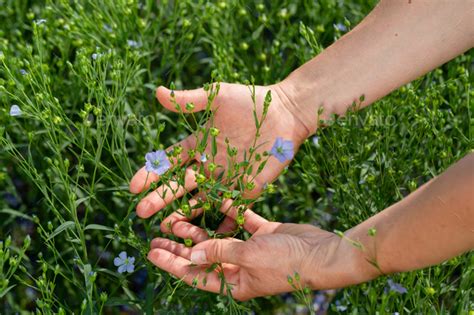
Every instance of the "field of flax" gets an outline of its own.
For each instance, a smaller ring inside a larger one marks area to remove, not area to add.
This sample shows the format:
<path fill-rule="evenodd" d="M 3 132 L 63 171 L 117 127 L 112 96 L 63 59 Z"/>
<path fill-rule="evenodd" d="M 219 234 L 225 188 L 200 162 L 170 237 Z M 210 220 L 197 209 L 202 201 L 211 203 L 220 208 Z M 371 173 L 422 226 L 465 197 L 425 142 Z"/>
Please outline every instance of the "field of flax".
<path fill-rule="evenodd" d="M 141 197 L 130 194 L 127 187 L 135 171 L 145 165 L 145 153 L 166 148 L 182 139 L 207 118 L 205 114 L 198 117 L 199 123 L 191 125 L 181 116 L 166 110 L 154 99 L 157 85 L 193 88 L 212 82 L 235 82 L 262 85 L 276 83 L 356 25 L 375 6 L 375 1 L 300 0 L 294 1 L 202 1 L 110 0 L 52 1 L 0 0 L 0 314 L 140 314 L 224 314 L 235 313 L 276 314 L 342 313 L 361 314 L 431 314 L 438 313 L 467 314 L 474 309 L 474 255 L 469 253 L 436 266 L 419 271 L 383 277 L 365 284 L 335 291 L 306 292 L 237 302 L 229 297 L 199 291 L 153 266 L 146 258 L 150 240 L 160 234 L 159 224 L 164 217 L 182 205 L 177 201 L 150 219 L 142 220 L 135 215 L 135 206 Z M 420 185 L 441 172 L 473 148 L 472 83 L 472 54 L 467 53 L 391 94 L 369 108 L 336 120 L 305 142 L 290 166 L 254 205 L 254 211 L 269 219 L 297 223 L 311 223 L 328 230 L 345 230 L 401 199 Z M 215 214 L 209 221 L 209 230 L 222 218 Z"/>

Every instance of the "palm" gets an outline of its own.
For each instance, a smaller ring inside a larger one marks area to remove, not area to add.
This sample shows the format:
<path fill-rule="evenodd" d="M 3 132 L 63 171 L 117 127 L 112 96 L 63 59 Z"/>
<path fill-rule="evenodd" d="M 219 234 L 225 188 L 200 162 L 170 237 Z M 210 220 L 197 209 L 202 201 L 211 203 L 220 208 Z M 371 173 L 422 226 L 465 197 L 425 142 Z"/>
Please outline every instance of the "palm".
<path fill-rule="evenodd" d="M 243 162 L 245 153 L 249 158 L 249 149 L 256 144 L 258 153 L 270 150 L 277 137 L 292 141 L 296 150 L 306 137 L 306 130 L 296 117 L 289 111 L 280 97 L 281 93 L 276 86 L 263 87 L 258 85 L 255 89 L 256 104 L 253 103 L 249 87 L 242 85 L 222 83 L 219 93 L 213 103 L 215 111 L 214 126 L 220 130 L 217 140 L 217 154 L 213 162 L 220 166 L 219 171 L 225 171 L 227 167 L 227 150 L 225 140 L 227 139 L 232 147 L 237 149 L 236 161 L 233 163 Z M 188 168 L 184 187 L 173 187 L 173 183 L 167 185 L 173 188 L 174 194 L 163 194 L 167 187 L 161 187 L 157 189 L 158 194 L 150 193 L 137 207 L 137 214 L 142 217 L 149 217 L 177 198 L 181 197 L 186 191 L 190 191 L 196 188 L 195 173 Z M 270 157 L 263 171 L 255 177 L 257 168 L 253 168 L 253 175 L 245 180 L 250 180 L 255 184 L 255 188 L 244 192 L 247 198 L 254 198 L 259 194 L 265 184 L 273 181 L 291 161 L 279 162 L 275 157 Z M 187 103 L 194 102 L 196 111 L 204 110 L 207 103 L 207 94 L 203 89 L 189 91 L 175 92 L 175 101 L 185 110 Z M 132 179 L 130 187 L 132 192 L 137 193 L 149 187 L 152 182 L 159 180 L 158 176 L 147 172 L 143 167 Z M 261 117 L 265 95 L 270 90 L 272 94 L 272 101 L 265 120 L 260 129 L 260 136 L 255 143 L 256 128 L 253 115 L 256 106 L 257 116 Z M 196 140 L 194 134 L 179 143 L 184 148 L 181 158 L 181 163 L 190 162 L 191 158 L 186 154 L 190 150 L 196 148 Z M 164 107 L 176 111 L 175 104 L 171 99 L 169 90 L 160 87 L 157 91 L 157 97 Z M 207 152 L 209 156 L 211 146 L 207 145 Z M 200 159 L 195 159 L 195 163 L 201 163 Z"/>
<path fill-rule="evenodd" d="M 238 151 L 237 162 L 244 161 L 244 152 L 249 156 L 249 148 L 255 145 L 255 140 L 256 128 L 253 116 L 254 106 L 248 87 L 241 85 L 230 85 L 226 84 L 221 87 L 222 97 L 217 100 L 217 109 L 215 117 L 215 126 L 222 131 L 218 138 L 218 149 L 217 162 L 225 167 L 227 155 L 226 156 L 225 139 L 227 138 L 232 146 L 236 147 Z M 272 101 L 266 118 L 260 129 L 260 136 L 256 142 L 258 148 L 257 152 L 261 153 L 270 150 L 277 137 L 281 137 L 293 141 L 297 147 L 304 139 L 303 132 L 297 132 L 302 129 L 298 124 L 297 120 L 293 118 L 283 105 L 279 98 L 277 93 L 270 87 L 262 87 L 258 86 L 256 89 L 256 110 L 259 117 L 261 116 L 265 96 L 268 90 L 272 90 Z M 246 192 L 253 196 L 260 191 L 264 184 L 272 182 L 281 172 L 290 161 L 283 163 L 274 158 L 270 158 L 263 172 L 255 178 L 256 190 L 252 193 Z"/>

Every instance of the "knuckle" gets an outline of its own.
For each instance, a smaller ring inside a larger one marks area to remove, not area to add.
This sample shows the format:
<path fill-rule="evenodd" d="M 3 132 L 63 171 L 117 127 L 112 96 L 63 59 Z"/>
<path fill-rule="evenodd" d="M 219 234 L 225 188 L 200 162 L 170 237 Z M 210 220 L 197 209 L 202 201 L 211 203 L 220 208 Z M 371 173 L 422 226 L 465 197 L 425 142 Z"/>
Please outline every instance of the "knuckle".
<path fill-rule="evenodd" d="M 219 262 L 222 258 L 223 251 L 223 247 L 219 241 L 211 241 L 211 245 L 207 248 L 206 253 L 209 261 L 214 262 Z"/>

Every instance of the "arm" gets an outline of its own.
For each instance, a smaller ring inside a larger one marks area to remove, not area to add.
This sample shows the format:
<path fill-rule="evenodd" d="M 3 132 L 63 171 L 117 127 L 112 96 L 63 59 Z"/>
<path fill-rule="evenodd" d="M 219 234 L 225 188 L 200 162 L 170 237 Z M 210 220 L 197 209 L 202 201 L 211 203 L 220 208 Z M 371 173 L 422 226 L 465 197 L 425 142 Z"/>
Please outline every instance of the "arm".
<path fill-rule="evenodd" d="M 350 104 L 364 94 L 366 99 L 361 106 L 366 106 L 386 95 L 398 87 L 411 81 L 473 47 L 474 43 L 474 5 L 472 1 L 462 0 L 451 1 L 401 0 L 382 0 L 376 8 L 356 27 L 320 54 L 299 68 L 277 86 L 279 95 L 286 100 L 292 112 L 299 117 L 309 133 L 314 133 L 317 127 L 317 113 L 319 106 L 324 106 L 323 119 L 328 119 L 331 113 L 344 114 Z"/>
<path fill-rule="evenodd" d="M 436 264 L 474 248 L 474 153 L 470 153 L 438 177 L 434 178 L 404 199 L 346 232 L 345 236 L 363 244 L 365 250 L 351 249 L 353 245 L 342 239 L 337 257 L 344 257 L 351 253 L 354 263 L 348 272 L 352 275 L 363 275 L 361 279 L 354 278 L 351 282 L 357 283 L 368 280 L 381 273 L 370 265 L 367 260 L 376 260 L 382 272 L 386 274 L 413 270 Z M 376 228 L 376 236 L 369 236 L 367 231 L 372 228 Z"/>
<path fill-rule="evenodd" d="M 244 213 L 245 220 L 243 226 L 253 236 L 246 241 L 231 238 L 221 239 L 210 239 L 206 231 L 189 223 L 194 218 L 174 217 L 173 235 L 184 238 L 191 238 L 198 244 L 191 248 L 164 238 L 153 239 L 148 258 L 157 266 L 175 275 L 189 284 L 211 292 L 220 292 L 222 278 L 215 272 L 208 272 L 209 265 L 216 262 L 224 263 L 222 271 L 227 282 L 234 284 L 231 289 L 234 297 L 241 300 L 295 290 L 286 279 L 296 272 L 300 273 L 302 284 L 315 289 L 322 289 L 343 287 L 364 282 L 388 273 L 413 270 L 435 264 L 473 248 L 474 244 L 474 196 L 472 192 L 474 185 L 474 153 L 471 153 L 438 177 L 433 179 L 406 198 L 346 232 L 344 238 L 340 238 L 333 233 L 327 232 L 307 224 L 284 224 L 268 221 L 249 210 Z M 221 210 L 234 220 L 238 210 L 225 201 Z M 361 242 L 363 250 L 354 246 L 346 239 Z M 376 236 L 366 235 L 371 227 L 376 229 Z M 379 269 L 370 264 L 367 260 L 376 261 Z"/>
<path fill-rule="evenodd" d="M 308 136 L 316 131 L 318 120 L 317 111 L 323 106 L 323 114 L 319 119 L 329 119 L 332 113 L 343 114 L 351 103 L 364 93 L 365 99 L 363 106 L 368 105 L 401 85 L 410 81 L 472 47 L 474 40 L 474 14 L 472 1 L 464 0 L 442 1 L 414 0 L 383 0 L 358 26 L 319 55 L 295 71 L 286 79 L 278 84 L 256 87 L 256 101 L 257 113 L 262 113 L 264 97 L 268 91 L 272 91 L 272 102 L 260 133 L 258 153 L 270 150 L 277 137 L 294 142 L 295 152 Z M 213 103 L 215 111 L 214 124 L 220 131 L 217 141 L 218 147 L 216 161 L 225 170 L 227 166 L 225 139 L 237 150 L 236 163 L 244 161 L 245 152 L 253 143 L 256 129 L 253 120 L 253 104 L 247 87 L 243 85 L 222 83 L 218 94 Z M 137 215 L 146 219 L 171 202 L 196 188 L 193 172 L 190 168 L 183 187 L 179 187 L 174 183 L 177 193 L 171 193 L 168 188 L 163 186 L 147 196 L 137 205 Z M 255 189 L 243 192 L 247 199 L 257 197 L 265 184 L 273 181 L 290 162 L 290 159 L 282 163 L 271 157 L 263 171 L 254 178 Z M 175 91 L 176 101 L 187 114 L 186 104 L 192 101 L 195 105 L 194 111 L 201 111 L 206 107 L 208 94 L 202 89 L 184 91 Z M 143 167 L 131 180 L 130 189 L 132 193 L 139 193 L 160 179 L 158 175 L 148 173 Z M 177 144 L 183 148 L 183 154 L 176 160 L 183 164 L 195 160 L 186 153 L 196 148 L 196 139 L 192 135 Z M 176 112 L 175 104 L 169 99 L 171 91 L 160 86 L 157 90 L 157 98 L 165 108 Z"/>

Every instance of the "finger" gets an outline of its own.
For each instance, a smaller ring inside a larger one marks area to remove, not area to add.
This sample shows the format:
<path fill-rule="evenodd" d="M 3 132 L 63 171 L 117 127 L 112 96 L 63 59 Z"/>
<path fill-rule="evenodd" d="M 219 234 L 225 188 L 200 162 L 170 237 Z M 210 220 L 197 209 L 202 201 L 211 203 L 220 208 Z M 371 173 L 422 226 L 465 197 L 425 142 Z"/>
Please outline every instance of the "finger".
<path fill-rule="evenodd" d="M 200 111 L 205 109 L 207 105 L 208 101 L 208 94 L 203 88 L 191 90 L 173 91 L 174 97 L 172 95 L 172 91 L 162 86 L 159 86 L 156 91 L 156 96 L 159 102 L 166 108 L 171 111 L 177 112 L 181 111 L 185 113 L 194 112 Z M 186 104 L 191 103 L 195 106 L 193 110 L 186 110 Z M 176 109 L 176 104 L 180 105 L 180 110 Z"/>
<path fill-rule="evenodd" d="M 243 228 L 247 231 L 252 234 L 254 233 L 265 224 L 269 222 L 269 221 L 260 216 L 251 210 L 247 209 L 243 212 L 244 220 Z M 220 211 L 225 214 L 229 217 L 235 222 L 239 213 L 239 209 L 232 205 L 233 200 L 229 199 L 225 199 L 222 204 Z M 228 229 L 230 226 L 230 222 L 227 224 L 225 219 L 222 224 L 226 224 Z M 222 228 L 224 229 L 227 227 L 225 226 Z M 232 231 L 231 229 L 227 231 Z"/>
<path fill-rule="evenodd" d="M 150 245 L 151 249 L 160 248 L 168 251 L 174 254 L 182 257 L 186 259 L 190 260 L 190 258 L 192 250 L 191 248 L 187 247 L 183 244 L 178 243 L 166 238 L 156 238 L 152 240 Z"/>
<path fill-rule="evenodd" d="M 160 177 L 156 174 L 152 172 L 148 172 L 145 167 L 142 167 L 133 177 L 130 183 L 130 192 L 137 194 L 149 188 L 152 183 L 158 181 Z M 170 153 L 175 147 L 181 146 L 182 150 L 181 154 L 178 157 L 174 158 L 169 157 L 172 167 L 176 166 L 180 166 L 189 161 L 190 158 L 188 152 L 195 148 L 196 140 L 194 136 L 190 136 L 165 150 Z"/>
<path fill-rule="evenodd" d="M 216 272 L 206 272 L 204 268 L 197 266 L 193 266 L 190 260 L 184 258 L 164 249 L 154 248 L 148 253 L 148 259 L 156 266 L 174 275 L 189 285 L 193 285 L 193 280 L 197 279 L 196 287 L 202 290 L 208 291 L 216 293 L 220 291 L 221 281 Z M 203 279 L 207 279 L 204 284 Z"/>
<path fill-rule="evenodd" d="M 251 176 L 245 176 L 243 179 L 244 186 L 245 188 L 243 192 L 242 193 L 242 197 L 246 199 L 257 199 L 261 194 L 262 193 L 264 184 L 261 183 L 259 176 L 255 177 Z M 250 182 L 254 185 L 253 189 L 249 189 L 247 184 Z"/>
<path fill-rule="evenodd" d="M 180 221 L 175 223 L 172 227 L 172 233 L 176 236 L 185 239 L 192 239 L 193 243 L 197 244 L 209 239 L 208 233 L 203 229 L 196 226 L 188 222 Z"/>
<path fill-rule="evenodd" d="M 188 260 L 190 260 L 192 248 L 187 247 L 183 244 L 181 244 L 166 238 L 156 238 L 152 240 L 150 245 L 151 249 L 159 248 L 164 249 L 178 256 L 180 256 Z M 239 270 L 238 266 L 230 264 L 221 264 L 225 267 L 226 271 L 235 272 Z"/>
<path fill-rule="evenodd" d="M 204 264 L 210 264 L 218 262 L 223 263 L 228 263 L 236 265 L 239 265 L 242 257 L 246 253 L 245 250 L 245 242 L 235 239 L 214 239 L 202 242 L 194 246 L 191 255 L 191 261 L 199 265 Z"/>
<path fill-rule="evenodd" d="M 189 200 L 189 205 L 191 209 L 191 212 L 189 216 L 184 215 L 178 211 L 174 212 L 168 216 L 161 222 L 160 227 L 161 232 L 166 234 L 173 233 L 173 225 L 178 222 L 184 221 L 185 222 L 189 222 L 195 218 L 202 214 L 203 209 L 200 207 L 196 208 L 196 205 L 203 195 L 198 194 Z"/>
<path fill-rule="evenodd" d="M 222 222 L 219 226 L 216 231 L 216 233 L 221 234 L 222 234 L 234 231 L 236 230 L 238 225 L 237 224 L 235 220 L 233 218 L 226 216 Z"/>
<path fill-rule="evenodd" d="M 171 181 L 168 183 L 159 187 L 154 191 L 149 194 L 138 203 L 136 210 L 138 216 L 142 218 L 147 218 L 151 216 L 176 199 L 181 197 L 187 192 L 191 191 L 197 187 L 195 176 L 196 172 L 189 167 L 185 170 L 184 186 L 179 185 L 177 181 Z"/>

